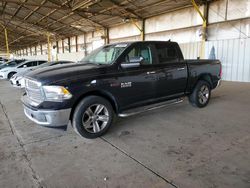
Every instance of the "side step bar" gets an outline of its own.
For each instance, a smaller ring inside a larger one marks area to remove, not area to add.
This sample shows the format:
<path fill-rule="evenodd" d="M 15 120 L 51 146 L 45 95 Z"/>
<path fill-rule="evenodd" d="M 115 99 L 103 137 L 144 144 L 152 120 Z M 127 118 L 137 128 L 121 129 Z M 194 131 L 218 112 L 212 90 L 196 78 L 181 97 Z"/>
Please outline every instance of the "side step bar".
<path fill-rule="evenodd" d="M 146 106 L 133 109 L 125 111 L 122 113 L 118 114 L 119 117 L 127 117 L 138 114 L 149 111 L 157 109 L 166 107 L 178 104 L 183 102 L 184 99 L 183 98 L 180 98 L 176 99 L 167 101 L 163 102 L 162 102 L 155 104 Z"/>

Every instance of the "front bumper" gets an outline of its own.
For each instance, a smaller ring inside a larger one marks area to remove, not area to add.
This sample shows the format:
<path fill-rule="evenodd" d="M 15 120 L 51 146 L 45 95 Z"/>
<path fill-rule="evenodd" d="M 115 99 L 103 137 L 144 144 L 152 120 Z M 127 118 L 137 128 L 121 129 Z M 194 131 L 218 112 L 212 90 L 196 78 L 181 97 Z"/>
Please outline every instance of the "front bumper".
<path fill-rule="evenodd" d="M 10 79 L 10 83 L 15 87 L 20 88 L 24 88 L 25 87 L 25 83 L 24 79 Z"/>
<path fill-rule="evenodd" d="M 39 125 L 40 125 L 48 127 L 61 127 L 67 125 L 68 125 L 70 117 L 71 109 L 72 108 L 56 110 L 39 109 L 35 107 L 32 107 L 36 105 L 32 103 L 32 102 L 28 100 L 28 98 L 25 94 L 22 98 L 22 99 L 24 110 L 25 115 L 32 121 Z"/>
<path fill-rule="evenodd" d="M 27 117 L 32 121 L 39 125 L 45 126 L 48 127 L 59 127 L 63 126 L 68 125 L 70 116 L 71 109 L 55 110 L 34 110 L 24 105 L 24 112 Z"/>

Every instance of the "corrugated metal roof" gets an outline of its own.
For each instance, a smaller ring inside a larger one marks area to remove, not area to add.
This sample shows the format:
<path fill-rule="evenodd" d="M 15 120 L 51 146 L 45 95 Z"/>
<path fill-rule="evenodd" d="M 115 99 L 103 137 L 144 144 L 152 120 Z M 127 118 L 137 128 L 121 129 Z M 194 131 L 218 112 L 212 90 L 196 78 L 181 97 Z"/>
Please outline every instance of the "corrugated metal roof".
<path fill-rule="evenodd" d="M 48 32 L 52 34 L 54 38 L 63 38 L 81 34 L 85 32 L 93 31 L 102 28 L 108 28 L 123 23 L 126 18 L 138 20 L 143 19 L 182 8 L 192 6 L 191 1 L 189 0 L 110 0 L 32 0 L 1 0 L 0 5 L 0 23 L 6 26 L 8 30 L 10 47 L 13 50 L 37 44 L 40 42 L 46 41 L 46 37 L 45 33 Z M 0 35 L 0 42 L 1 46 L 4 46 L 4 36 Z M 200 4 L 205 0 L 195 0 Z"/>

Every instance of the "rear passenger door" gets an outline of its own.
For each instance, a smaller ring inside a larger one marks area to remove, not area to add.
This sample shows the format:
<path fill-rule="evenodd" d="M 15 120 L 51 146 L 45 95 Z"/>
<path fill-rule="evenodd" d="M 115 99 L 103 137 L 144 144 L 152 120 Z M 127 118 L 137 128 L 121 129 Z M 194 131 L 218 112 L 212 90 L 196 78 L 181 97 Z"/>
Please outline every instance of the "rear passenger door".
<path fill-rule="evenodd" d="M 184 94 L 186 88 L 187 78 L 187 68 L 185 63 L 178 53 L 178 50 L 176 46 L 177 44 L 169 42 L 157 42 L 159 43 L 155 43 L 155 50 L 157 58 L 157 60 L 155 66 L 157 68 L 156 72 L 158 81 L 157 80 L 156 92 L 156 96 L 157 98 L 166 97 L 173 97 L 175 96 Z"/>

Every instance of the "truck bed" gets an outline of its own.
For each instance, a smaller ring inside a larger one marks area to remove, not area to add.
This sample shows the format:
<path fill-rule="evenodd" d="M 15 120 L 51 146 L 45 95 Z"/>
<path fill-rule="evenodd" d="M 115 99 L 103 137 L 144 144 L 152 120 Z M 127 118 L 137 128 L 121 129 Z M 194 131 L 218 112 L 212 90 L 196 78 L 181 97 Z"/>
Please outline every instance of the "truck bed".
<path fill-rule="evenodd" d="M 205 60 L 195 59 L 191 59 L 189 60 L 185 60 L 188 70 L 188 76 L 187 87 L 186 92 L 189 93 L 192 91 L 196 83 L 200 78 L 204 76 L 208 77 L 209 75 L 211 81 L 212 89 L 214 89 L 220 79 L 220 75 L 221 65 L 219 60 Z"/>

